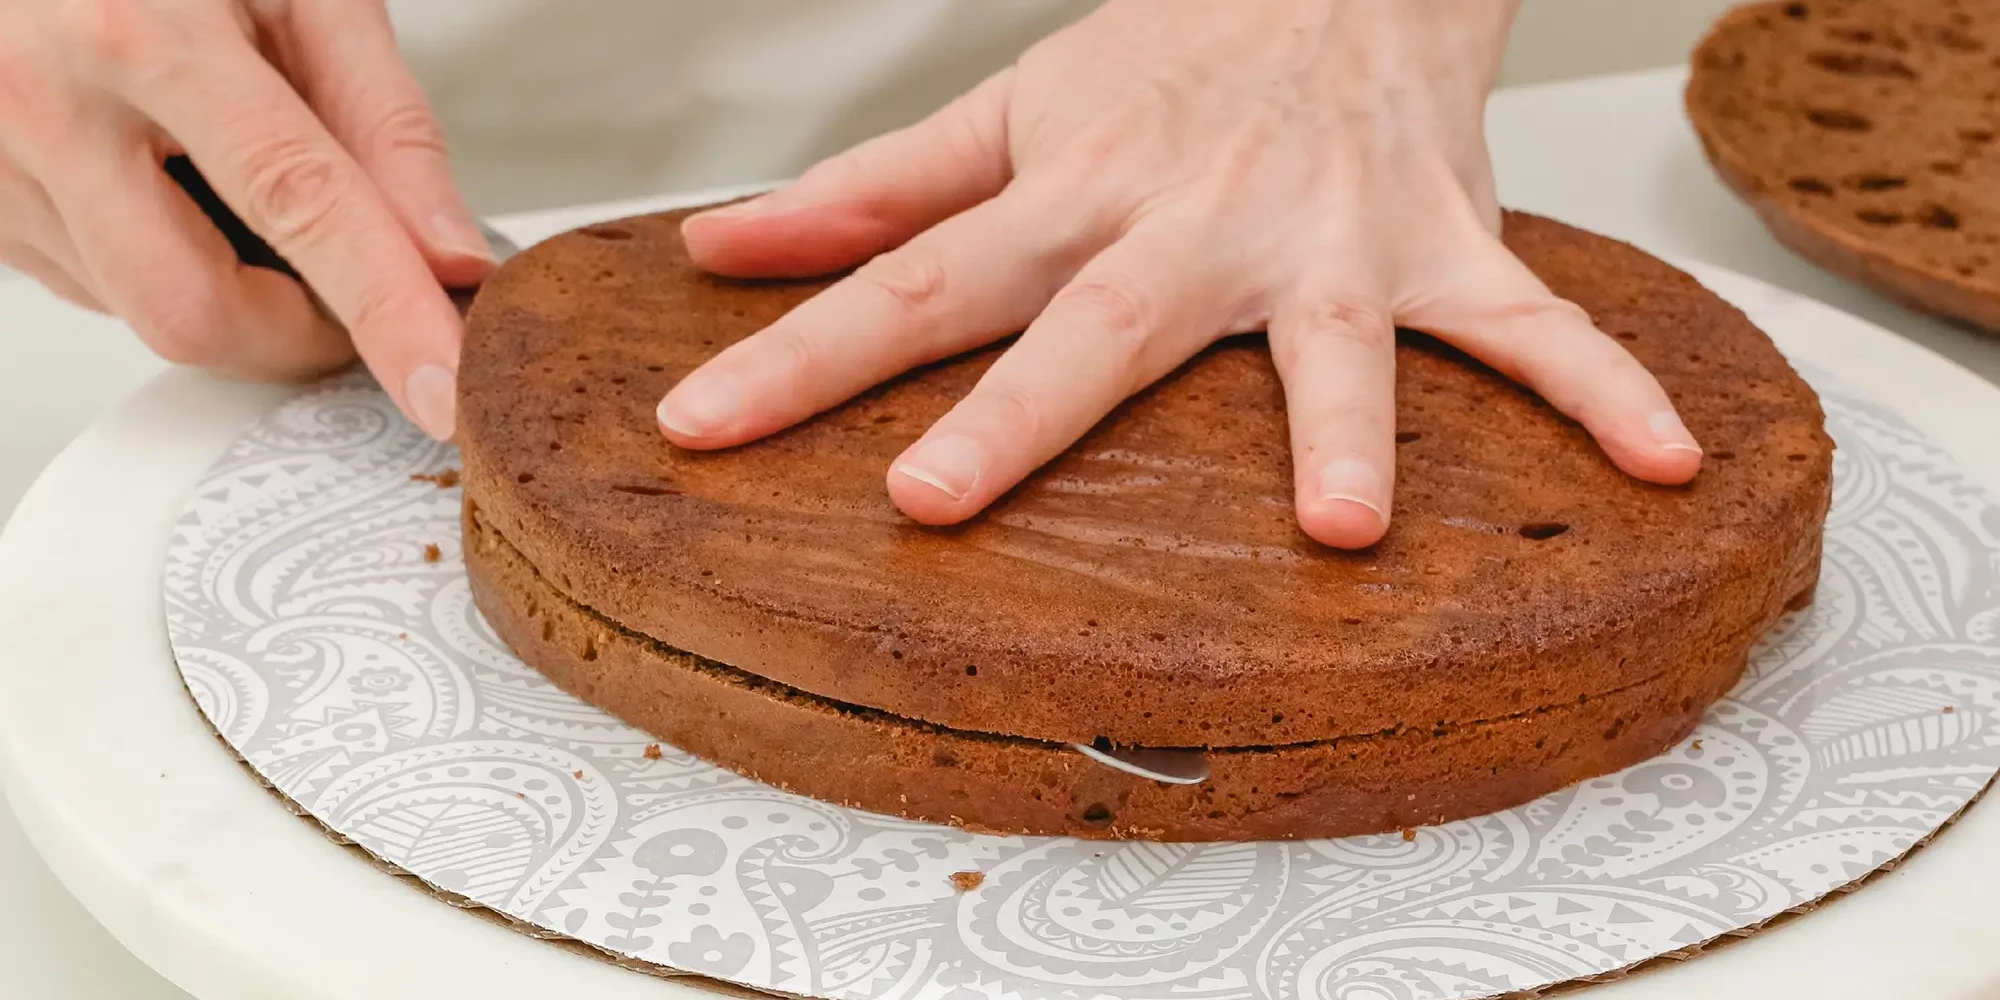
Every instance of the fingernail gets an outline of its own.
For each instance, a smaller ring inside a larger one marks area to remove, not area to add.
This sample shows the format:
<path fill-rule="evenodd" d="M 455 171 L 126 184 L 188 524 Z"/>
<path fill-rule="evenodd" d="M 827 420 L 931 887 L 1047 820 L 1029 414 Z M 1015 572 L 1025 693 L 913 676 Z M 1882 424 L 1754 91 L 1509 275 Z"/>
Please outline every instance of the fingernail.
<path fill-rule="evenodd" d="M 1359 458 L 1338 458 L 1323 467 L 1319 477 L 1319 500 L 1324 501 L 1348 501 L 1362 505 L 1386 520 L 1386 499 L 1383 495 L 1383 478 L 1373 466 Z"/>
<path fill-rule="evenodd" d="M 495 256 L 484 236 L 473 222 L 456 213 L 450 212 L 440 212 L 431 219 L 432 241 L 437 248 L 444 252 L 477 259 L 489 263 L 495 262 Z"/>
<path fill-rule="evenodd" d="M 689 222 L 710 219 L 732 219 L 751 216 L 767 208 L 770 197 L 768 195 L 754 197 L 746 200 L 704 211 L 690 217 Z"/>
<path fill-rule="evenodd" d="M 423 365 L 409 374 L 404 387 L 404 397 L 414 419 L 425 432 L 440 442 L 449 441 L 455 432 L 455 377 L 452 372 L 439 365 Z"/>
<path fill-rule="evenodd" d="M 734 379 L 728 375 L 709 374 L 687 379 L 675 386 L 660 403 L 657 412 L 657 420 L 667 430 L 686 437 L 704 437 L 725 429 L 737 419 L 741 408 L 741 394 Z"/>
<path fill-rule="evenodd" d="M 896 462 L 893 468 L 895 472 L 928 485 L 944 493 L 954 500 L 961 500 L 971 492 L 978 480 L 982 462 L 980 448 L 972 439 L 958 435 L 946 435 L 921 442 L 910 452 Z"/>
<path fill-rule="evenodd" d="M 1702 449 L 1674 411 L 1662 410 L 1651 415 L 1648 420 L 1648 427 L 1659 447 L 1665 450 L 1685 451 L 1701 454 Z"/>

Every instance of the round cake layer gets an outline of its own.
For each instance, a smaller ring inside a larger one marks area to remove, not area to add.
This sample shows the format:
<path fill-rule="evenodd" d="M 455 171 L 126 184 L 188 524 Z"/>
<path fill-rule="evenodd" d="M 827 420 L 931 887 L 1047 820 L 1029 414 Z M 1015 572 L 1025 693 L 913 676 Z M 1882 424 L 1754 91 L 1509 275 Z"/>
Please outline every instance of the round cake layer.
<path fill-rule="evenodd" d="M 1779 241 L 1824 267 L 1915 307 L 2000 331 L 2000 193 L 2000 109 L 1993 85 L 2000 61 L 2000 3 L 1993 0 L 1814 0 L 1745 4 L 1723 16 L 1697 48 L 1686 94 L 1687 110 L 1709 159 L 1724 182 L 1753 207 Z"/>
<path fill-rule="evenodd" d="M 1738 677 L 1759 628 L 1690 646 L 1689 669 L 1569 704 L 1505 718 L 1394 731 L 1295 745 L 1210 752 L 1210 779 L 1197 786 L 1165 785 L 1099 765 L 1066 745 L 946 729 L 820 698 L 660 644 L 579 605 L 561 593 L 486 522 L 475 500 L 467 502 L 465 553 L 476 602 L 501 639 L 561 687 L 690 753 L 780 788 L 858 808 L 996 833 L 1166 840 L 1229 840 L 1340 837 L 1431 825 L 1508 808 L 1554 790 L 1649 758 L 1683 738 Z"/>
<path fill-rule="evenodd" d="M 1506 241 L 1556 292 L 1579 303 L 1659 376 L 1709 457 L 1690 487 L 1651 487 L 1618 472 L 1578 426 L 1511 381 L 1417 334 L 1399 340 L 1397 510 L 1388 538 L 1367 553 L 1329 551 L 1297 529 L 1281 387 L 1261 338 L 1227 340 L 1151 388 L 971 524 L 947 531 L 916 526 L 892 508 L 881 482 L 888 463 L 971 386 L 999 348 L 927 368 L 764 442 L 707 455 L 670 448 L 654 426 L 654 404 L 680 376 L 824 286 L 730 282 L 692 269 L 670 213 L 558 236 L 510 261 L 479 295 L 464 350 L 460 427 L 467 496 L 559 593 L 627 630 L 808 694 L 954 730 L 1051 742 L 1266 748 L 1386 732 L 1426 732 L 1560 708 L 1664 679 L 1712 676 L 1717 654 L 1764 627 L 1810 578 L 1829 495 L 1831 450 L 1815 396 L 1749 321 L 1687 276 L 1630 247 L 1531 216 L 1508 215 Z M 634 720 L 668 709 L 592 698 Z"/>

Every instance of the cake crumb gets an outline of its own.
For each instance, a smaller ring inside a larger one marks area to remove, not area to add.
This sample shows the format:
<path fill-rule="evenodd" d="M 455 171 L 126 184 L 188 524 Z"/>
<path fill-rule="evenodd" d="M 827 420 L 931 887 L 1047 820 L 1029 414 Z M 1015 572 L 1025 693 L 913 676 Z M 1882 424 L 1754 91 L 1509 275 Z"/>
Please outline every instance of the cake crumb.
<path fill-rule="evenodd" d="M 448 489 L 458 486 L 460 481 L 460 474 L 457 468 L 448 468 L 434 474 L 415 474 L 410 477 L 413 481 L 426 482 L 430 483 L 441 489 Z"/>
<path fill-rule="evenodd" d="M 1402 839 L 1406 842 L 1414 842 L 1417 838 L 1417 831 L 1413 828 L 1404 828 L 1401 832 Z"/>
<path fill-rule="evenodd" d="M 435 543 L 429 543 L 425 545 L 423 552 L 423 558 L 426 563 L 436 563 L 441 560 L 442 554 L 440 546 Z"/>
<path fill-rule="evenodd" d="M 1945 706 L 1942 710 L 1942 714 L 1955 714 L 1955 706 Z"/>
<path fill-rule="evenodd" d="M 1691 749 L 1699 752 L 1702 748 L 1702 741 L 1699 739 L 1694 739 L 1691 744 Z"/>
<path fill-rule="evenodd" d="M 584 779 L 585 775 L 584 771 L 578 770 L 573 773 L 574 778 L 578 780 Z"/>
<path fill-rule="evenodd" d="M 960 892 L 969 892 L 977 889 L 983 884 L 984 876 L 982 872 L 976 871 L 960 871 L 952 874 L 949 879 Z"/>
<path fill-rule="evenodd" d="M 659 760 L 662 756 L 662 752 L 659 744 L 655 743 L 646 746 L 643 753 L 644 758 L 650 760 Z"/>
<path fill-rule="evenodd" d="M 526 798 L 525 794 L 520 792 L 515 793 L 515 797 L 520 800 L 525 800 Z"/>

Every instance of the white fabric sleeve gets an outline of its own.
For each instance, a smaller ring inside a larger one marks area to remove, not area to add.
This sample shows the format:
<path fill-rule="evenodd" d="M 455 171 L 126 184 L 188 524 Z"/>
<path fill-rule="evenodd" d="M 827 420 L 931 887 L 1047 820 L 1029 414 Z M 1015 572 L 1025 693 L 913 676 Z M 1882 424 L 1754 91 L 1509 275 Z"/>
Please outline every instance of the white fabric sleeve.
<path fill-rule="evenodd" d="M 1024 48 L 1095 7 L 1096 0 L 564 0 L 390 0 L 403 48 L 446 125 L 461 182 L 477 211 L 491 213 L 787 177 L 864 138 L 916 120 L 1014 60 Z"/>

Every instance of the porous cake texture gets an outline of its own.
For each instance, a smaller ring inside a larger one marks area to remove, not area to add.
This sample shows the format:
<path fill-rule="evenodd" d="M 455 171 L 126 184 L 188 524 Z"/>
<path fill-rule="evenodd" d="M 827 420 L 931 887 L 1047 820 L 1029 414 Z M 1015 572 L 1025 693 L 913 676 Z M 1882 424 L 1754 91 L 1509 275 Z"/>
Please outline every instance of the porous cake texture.
<path fill-rule="evenodd" d="M 1297 528 L 1281 385 L 1260 337 L 1225 340 L 1145 392 L 967 526 L 922 528 L 898 514 L 881 485 L 887 464 L 974 384 L 1000 346 L 925 368 L 771 439 L 717 453 L 672 448 L 653 424 L 657 399 L 702 361 L 781 316 L 824 283 L 746 283 L 710 277 L 689 264 L 674 212 L 594 226 L 550 240 L 509 261 L 474 304 L 460 374 L 468 564 L 478 605 L 509 646 L 567 690 L 697 755 L 777 786 L 858 807 L 996 832 L 1169 839 L 1321 837 L 1402 829 L 1500 809 L 1653 755 L 1685 735 L 1740 674 L 1752 641 L 1813 588 L 1830 488 L 1831 447 L 1816 398 L 1761 331 L 1690 277 L 1628 246 L 1534 216 L 1508 214 L 1505 240 L 1557 293 L 1579 303 L 1659 377 L 1708 454 L 1700 477 L 1683 488 L 1642 484 L 1614 468 L 1580 427 L 1504 377 L 1415 332 L 1399 335 L 1397 508 L 1388 538 L 1364 553 L 1328 550 Z M 1069 746 L 1087 743 L 1205 749 L 1213 773 L 1202 785 L 1170 786 L 1098 765 Z"/>

